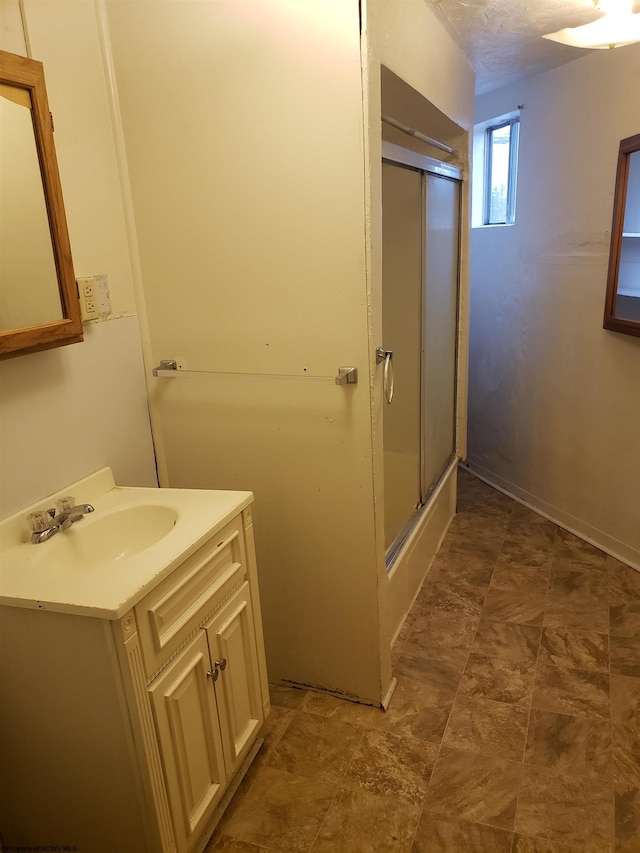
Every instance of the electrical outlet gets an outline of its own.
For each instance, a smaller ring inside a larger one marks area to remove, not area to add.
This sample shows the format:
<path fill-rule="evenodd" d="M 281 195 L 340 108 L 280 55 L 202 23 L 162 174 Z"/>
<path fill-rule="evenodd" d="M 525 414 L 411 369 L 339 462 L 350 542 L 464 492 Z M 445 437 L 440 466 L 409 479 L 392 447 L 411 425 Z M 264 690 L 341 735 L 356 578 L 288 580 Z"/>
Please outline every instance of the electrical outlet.
<path fill-rule="evenodd" d="M 110 316 L 112 311 L 110 295 L 106 274 L 94 275 L 96 276 L 79 277 L 77 280 L 82 320 L 87 321 L 100 319 L 105 320 Z"/>
<path fill-rule="evenodd" d="M 81 316 L 83 322 L 98 319 L 100 316 L 95 296 L 94 277 L 79 277 L 77 281 L 80 300 Z"/>

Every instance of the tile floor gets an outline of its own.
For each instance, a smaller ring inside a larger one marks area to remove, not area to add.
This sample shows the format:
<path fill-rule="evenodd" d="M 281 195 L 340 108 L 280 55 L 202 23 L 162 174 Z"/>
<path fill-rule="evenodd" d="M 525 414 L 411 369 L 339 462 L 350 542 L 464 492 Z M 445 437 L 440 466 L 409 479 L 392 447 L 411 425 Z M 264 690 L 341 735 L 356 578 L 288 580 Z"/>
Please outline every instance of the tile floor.
<path fill-rule="evenodd" d="M 462 471 L 458 512 L 393 651 L 397 688 L 387 713 L 316 693 L 272 687 L 272 713 L 265 727 L 265 743 L 205 852 L 368 853 L 383 851 L 426 853 L 640 853 L 640 575 Z"/>

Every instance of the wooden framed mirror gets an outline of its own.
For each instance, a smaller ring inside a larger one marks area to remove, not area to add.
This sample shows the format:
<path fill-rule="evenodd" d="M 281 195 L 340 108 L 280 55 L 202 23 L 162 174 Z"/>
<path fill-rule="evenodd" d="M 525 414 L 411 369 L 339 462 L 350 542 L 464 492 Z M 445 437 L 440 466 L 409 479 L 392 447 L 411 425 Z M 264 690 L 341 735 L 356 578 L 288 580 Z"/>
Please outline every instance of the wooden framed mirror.
<path fill-rule="evenodd" d="M 640 133 L 620 141 L 615 190 L 610 253 L 603 328 L 640 337 Z"/>
<path fill-rule="evenodd" d="M 82 324 L 54 143 L 42 63 L 0 50 L 0 359 L 83 341 Z"/>

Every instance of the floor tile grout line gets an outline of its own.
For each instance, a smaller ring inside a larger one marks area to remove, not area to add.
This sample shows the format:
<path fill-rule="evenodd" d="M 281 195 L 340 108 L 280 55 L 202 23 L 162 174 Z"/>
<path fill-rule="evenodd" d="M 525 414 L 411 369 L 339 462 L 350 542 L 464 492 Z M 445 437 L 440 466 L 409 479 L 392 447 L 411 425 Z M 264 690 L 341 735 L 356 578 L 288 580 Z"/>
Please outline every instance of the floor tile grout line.
<path fill-rule="evenodd" d="M 486 599 L 486 592 L 477 623 L 469 648 L 466 659 L 455 693 L 453 702 L 451 706 L 439 745 L 438 750 L 425 795 L 423 806 L 420 817 L 421 819 L 426 807 L 430 787 L 434 772 L 440 758 L 451 716 L 460 692 L 460 686 L 470 658 L 482 617 L 482 612 L 484 609 L 484 602 Z M 501 549 L 500 549 L 494 563 L 490 580 L 487 589 L 487 593 L 490 586 Z"/>
<path fill-rule="evenodd" d="M 516 834 L 529 839 L 543 841 L 548 844 L 557 844 L 557 842 L 552 838 L 546 835 L 532 835 L 528 833 L 514 831 L 514 844 Z M 574 845 L 570 843 L 564 842 L 566 849 L 572 853 L 584 853 L 584 848 L 579 845 Z M 607 852 L 611 853 L 611 851 Z"/>
<path fill-rule="evenodd" d="M 478 617 L 478 623 L 474 631 L 469 647 L 465 661 L 455 693 L 453 702 L 450 710 L 447 719 L 440 742 L 440 746 L 438 755 L 436 761 L 438 760 L 441 748 L 443 744 L 450 721 L 452 712 L 459 695 L 460 695 L 460 686 L 470 659 L 480 623 L 482 619 L 482 612 L 483 606 Z"/>
<path fill-rule="evenodd" d="M 503 832 L 509 835 L 513 835 L 515 831 L 501 826 L 477 819 L 472 820 L 458 815 L 453 815 L 446 812 L 440 812 L 429 809 L 425 809 L 427 813 L 432 815 L 437 818 L 447 821 L 454 822 L 460 822 L 466 824 L 487 827 Z M 464 853 L 471 853 L 471 851 L 465 849 Z M 455 853 L 462 853 L 458 849 Z"/>
<path fill-rule="evenodd" d="M 439 750 L 430 773 L 429 780 L 425 789 L 418 815 L 418 817 L 415 828 L 411 838 L 411 842 L 408 848 L 408 853 L 413 850 L 417 834 L 424 814 L 429 784 L 434 771 L 439 754 Z"/>
<path fill-rule="evenodd" d="M 327 818 L 336 800 L 343 782 L 353 761 L 353 759 L 357 751 L 365 736 L 367 729 L 363 726 L 358 726 L 361 730 L 360 737 L 344 772 L 341 777 L 340 781 L 336 785 L 334 795 L 328 808 L 324 815 L 322 820 L 319 825 L 318 830 L 307 852 L 311 853 L 327 820 Z"/>
<path fill-rule="evenodd" d="M 532 687 L 531 692 L 523 753 L 521 764 L 521 771 L 520 778 L 516 800 L 514 818 L 514 840 L 518 818 L 518 811 L 520 803 L 520 797 L 522 790 L 525 763 L 525 759 L 529 738 L 534 697 L 538 678 L 539 670 L 538 666 L 540 658 L 540 651 L 544 634 L 544 619 L 546 612 L 551 582 L 551 572 L 549 572 L 541 630 L 539 639 L 535 665 L 535 674 Z M 557 536 L 557 526 L 554 533 L 553 542 L 550 550 L 552 555 Z M 553 562 L 553 555 L 551 557 L 551 566 Z"/>
<path fill-rule="evenodd" d="M 565 770 L 560 770 L 545 765 L 537 764 L 527 761 L 522 761 L 523 765 L 530 768 L 542 770 L 550 775 L 575 778 L 584 779 L 598 779 L 602 781 L 608 781 L 609 772 L 604 772 L 600 773 L 595 771 L 587 772 L 580 772 Z"/>
<path fill-rule="evenodd" d="M 463 675 L 466 668 L 477 633 L 482 616 L 482 612 L 493 574 L 498 557 L 496 557 L 487 589 L 485 593 L 473 637 L 470 643 L 466 658 L 455 693 L 453 702 L 449 711 L 446 723 L 438 745 L 438 749 L 425 792 L 422 805 L 411 844 L 410 850 L 414 849 L 413 848 L 418 830 L 427 806 L 427 800 L 434 772 L 441 755 L 446 733 L 451 717 L 451 715 L 459 694 Z M 428 571 L 423 582 L 423 585 L 427 579 Z"/>

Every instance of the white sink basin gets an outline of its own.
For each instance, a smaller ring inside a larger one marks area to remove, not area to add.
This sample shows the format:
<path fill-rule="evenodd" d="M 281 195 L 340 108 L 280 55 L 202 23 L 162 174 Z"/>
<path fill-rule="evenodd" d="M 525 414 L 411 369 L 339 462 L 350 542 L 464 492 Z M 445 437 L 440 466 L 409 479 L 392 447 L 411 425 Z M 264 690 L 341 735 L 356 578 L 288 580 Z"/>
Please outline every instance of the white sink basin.
<path fill-rule="evenodd" d="M 96 512 L 83 517 L 70 528 L 57 534 L 51 539 L 34 547 L 28 553 L 30 565 L 35 566 L 45 560 L 50 568 L 56 562 L 72 570 L 85 571 L 105 564 L 114 565 L 119 561 L 133 556 L 154 545 L 174 529 L 178 516 L 172 507 L 160 505 L 131 505 L 103 515 Z"/>
<path fill-rule="evenodd" d="M 104 468 L 0 522 L 0 604 L 62 612 L 82 613 L 117 620 L 178 564 L 196 550 L 253 500 L 252 492 L 179 489 L 117 487 L 110 469 Z M 31 511 L 45 511 L 64 495 L 74 495 L 77 502 L 93 504 L 95 511 L 84 516 L 66 530 L 39 544 L 32 543 L 26 516 Z"/>

